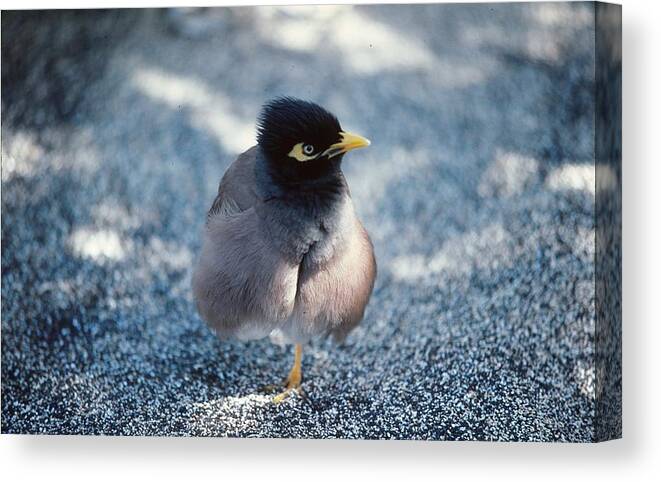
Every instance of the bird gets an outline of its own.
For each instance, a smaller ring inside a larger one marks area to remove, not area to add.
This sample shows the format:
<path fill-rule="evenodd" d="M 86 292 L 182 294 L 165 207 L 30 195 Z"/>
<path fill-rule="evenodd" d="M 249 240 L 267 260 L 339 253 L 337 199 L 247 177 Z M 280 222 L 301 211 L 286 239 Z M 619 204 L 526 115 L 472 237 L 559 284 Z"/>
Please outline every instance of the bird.
<path fill-rule="evenodd" d="M 217 194 L 207 214 L 202 236 L 202 245 L 192 274 L 192 291 L 198 313 L 221 339 L 253 340 L 268 337 L 280 345 L 294 345 L 294 363 L 274 400 L 277 404 L 295 393 L 301 394 L 303 345 L 318 337 L 330 335 L 339 343 L 360 323 L 373 290 L 377 271 L 373 245 L 368 233 L 356 214 L 347 181 L 342 170 L 343 157 L 350 151 L 371 145 L 367 138 L 343 130 L 336 116 L 316 103 L 292 97 L 278 97 L 263 104 L 257 119 L 257 143 L 241 154 L 227 169 L 220 182 Z"/>

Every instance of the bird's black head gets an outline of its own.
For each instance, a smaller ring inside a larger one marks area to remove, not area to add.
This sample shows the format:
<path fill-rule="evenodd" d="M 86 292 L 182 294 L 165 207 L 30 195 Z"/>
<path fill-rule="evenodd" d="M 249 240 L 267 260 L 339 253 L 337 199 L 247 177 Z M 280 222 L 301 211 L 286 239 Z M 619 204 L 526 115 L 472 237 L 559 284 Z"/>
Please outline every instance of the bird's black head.
<path fill-rule="evenodd" d="M 271 101 L 264 105 L 258 120 L 257 142 L 276 169 L 291 176 L 312 178 L 322 175 L 330 169 L 337 168 L 343 155 L 350 150 L 369 145 L 369 139 L 342 131 L 340 124 L 335 116 L 317 104 L 289 97 L 282 97 Z"/>

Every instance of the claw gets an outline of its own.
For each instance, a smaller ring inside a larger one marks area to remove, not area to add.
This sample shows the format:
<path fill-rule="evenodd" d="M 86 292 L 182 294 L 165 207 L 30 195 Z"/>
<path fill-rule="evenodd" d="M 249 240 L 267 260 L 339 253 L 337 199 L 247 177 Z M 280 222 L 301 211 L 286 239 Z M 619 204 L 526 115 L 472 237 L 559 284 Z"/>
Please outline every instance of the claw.
<path fill-rule="evenodd" d="M 286 390 L 274 397 L 273 402 L 273 403 L 278 404 L 282 403 L 285 400 L 290 396 L 295 393 L 298 395 L 302 395 L 302 390 L 301 392 L 300 387 L 295 387 L 297 388 L 287 388 Z"/>

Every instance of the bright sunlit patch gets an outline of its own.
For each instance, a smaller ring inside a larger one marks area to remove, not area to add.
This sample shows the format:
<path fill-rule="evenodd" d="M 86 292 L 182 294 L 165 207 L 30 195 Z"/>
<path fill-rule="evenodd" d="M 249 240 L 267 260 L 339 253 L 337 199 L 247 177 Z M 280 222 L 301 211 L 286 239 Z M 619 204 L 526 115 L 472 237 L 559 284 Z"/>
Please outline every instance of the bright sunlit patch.
<path fill-rule="evenodd" d="M 538 162 L 533 158 L 513 152 L 498 152 L 495 158 L 482 176 L 478 188 L 478 192 L 481 196 L 486 197 L 496 196 L 501 197 L 509 197 L 521 192 L 531 183 L 537 178 L 538 168 Z"/>
<path fill-rule="evenodd" d="M 594 20 L 592 7 L 585 5 L 572 5 L 568 3 L 554 2 L 552 3 L 541 3 L 528 9 L 530 19 L 535 27 L 527 31 L 525 37 L 525 52 L 532 58 L 552 63 L 560 63 L 565 56 L 566 49 L 572 47 L 567 44 L 566 38 L 568 34 L 584 29 Z"/>
<path fill-rule="evenodd" d="M 149 243 L 149 251 L 148 260 L 155 267 L 165 266 L 169 269 L 185 269 L 191 265 L 193 261 L 193 255 L 187 247 L 178 243 L 166 242 L 157 237 L 152 237 Z"/>
<path fill-rule="evenodd" d="M 8 130 L 2 132 L 3 136 L 1 149 L 2 165 L 2 181 L 6 181 L 15 176 L 28 176 L 32 174 L 38 161 L 44 154 L 43 150 L 36 141 L 35 136 L 29 133 L 20 131 L 13 131 L 9 134 Z"/>
<path fill-rule="evenodd" d="M 250 394 L 243 396 L 229 396 L 206 402 L 192 403 L 192 415 L 188 424 L 196 431 L 205 436 L 212 426 L 215 434 L 220 426 L 224 432 L 231 433 L 239 431 L 248 437 L 261 435 L 261 426 L 259 413 L 273 404 L 271 396 L 260 394 Z"/>
<path fill-rule="evenodd" d="M 465 62 L 454 62 L 439 57 L 420 40 L 370 16 L 355 6 L 297 6 L 293 7 L 263 7 L 257 10 L 259 33 L 270 42 L 286 49 L 317 54 L 327 47 L 332 53 L 332 63 L 344 66 L 357 74 L 367 75 L 387 71 L 422 71 L 434 74 L 432 80 L 448 87 L 464 85 L 482 80 L 487 72 L 483 69 Z M 332 70 L 334 64 L 327 67 Z"/>
<path fill-rule="evenodd" d="M 592 6 L 555 2 L 541 3 L 513 9 L 510 14 L 526 16 L 529 28 L 512 29 L 508 18 L 500 17 L 496 14 L 486 22 L 481 22 L 477 24 L 467 24 L 459 34 L 464 42 L 471 47 L 491 50 L 504 49 L 523 59 L 532 59 L 546 63 L 559 64 L 566 58 L 567 49 L 575 49 L 568 42 L 568 38 L 574 38 L 586 29 L 593 20 Z"/>
<path fill-rule="evenodd" d="M 593 19 L 593 9 L 588 5 L 581 5 L 558 2 L 541 3 L 530 9 L 530 17 L 541 25 L 555 28 L 560 27 L 583 27 L 589 24 Z"/>
<path fill-rule="evenodd" d="M 96 230 L 89 228 L 79 228 L 72 233 L 69 240 L 71 246 L 73 250 L 77 255 L 97 260 L 105 258 L 113 260 L 119 260 L 124 257 L 125 251 L 119 236 L 116 232 L 108 230 Z"/>
<path fill-rule="evenodd" d="M 395 258 L 389 267 L 391 272 L 396 279 L 404 281 L 412 281 L 442 272 L 454 275 L 466 274 L 475 268 L 492 269 L 512 262 L 512 249 L 509 242 L 512 238 L 500 223 L 492 223 L 477 231 L 471 231 L 447 241 L 434 255 L 426 257 L 421 255 L 405 255 Z M 489 256 L 484 255 L 489 252 Z"/>
<path fill-rule="evenodd" d="M 227 151 L 235 153 L 241 152 L 255 144 L 253 121 L 242 118 L 234 114 L 230 100 L 218 92 L 213 92 L 203 83 L 195 79 L 182 77 L 171 73 L 151 68 L 140 68 L 133 74 L 133 81 L 136 87 L 152 98 L 165 103 L 175 109 L 185 107 L 190 111 L 192 121 L 199 127 L 211 132 Z"/>
<path fill-rule="evenodd" d="M 390 265 L 390 270 L 394 277 L 399 280 L 412 281 L 423 277 L 430 272 L 427 259 L 421 255 L 404 255 L 394 258 Z"/>
<path fill-rule="evenodd" d="M 331 37 L 336 45 L 342 52 L 341 58 L 357 73 L 370 74 L 385 70 L 400 69 L 432 69 L 435 62 L 435 56 L 427 47 L 416 39 L 405 36 L 383 23 L 375 21 L 356 9 L 351 7 L 336 17 L 336 21 L 332 23 L 333 33 Z"/>
<path fill-rule="evenodd" d="M 193 404 L 194 407 L 205 412 L 211 412 L 225 408 L 234 408 L 253 407 L 256 405 L 265 405 L 272 401 L 272 397 L 264 394 L 250 394 L 243 396 L 229 396 L 215 401 L 198 403 Z"/>
<path fill-rule="evenodd" d="M 549 188 L 555 190 L 584 190 L 594 195 L 595 193 L 595 169 L 593 165 L 575 164 L 568 164 L 556 169 L 549 174 L 546 183 Z"/>
<path fill-rule="evenodd" d="M 594 366 L 587 365 L 583 362 L 579 361 L 574 371 L 574 375 L 580 391 L 584 396 L 590 399 L 595 399 L 595 371 Z"/>

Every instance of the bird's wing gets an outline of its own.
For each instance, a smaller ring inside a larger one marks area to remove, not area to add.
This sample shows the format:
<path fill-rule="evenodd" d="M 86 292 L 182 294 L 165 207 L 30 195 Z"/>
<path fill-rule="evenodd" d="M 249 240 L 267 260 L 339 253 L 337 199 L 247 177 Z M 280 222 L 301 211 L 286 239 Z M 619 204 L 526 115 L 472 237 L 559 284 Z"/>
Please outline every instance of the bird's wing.
<path fill-rule="evenodd" d="M 239 156 L 230 166 L 227 170 L 222 179 L 219 186 L 218 193 L 207 215 L 208 220 L 218 214 L 229 215 L 236 214 L 255 206 L 259 202 L 259 198 L 256 192 L 255 169 L 255 163 L 258 153 L 258 147 L 254 146 Z"/>
<path fill-rule="evenodd" d="M 255 153 L 253 148 L 242 155 L 227 171 L 221 182 L 219 193 L 208 216 L 203 238 L 203 246 L 193 276 L 193 291 L 200 314 L 221 337 L 233 336 L 243 340 L 265 337 L 278 325 L 290 316 L 293 309 L 296 293 L 298 266 L 290 260 L 285 259 L 263 231 L 263 227 L 255 208 L 260 201 L 255 191 L 254 170 Z"/>

